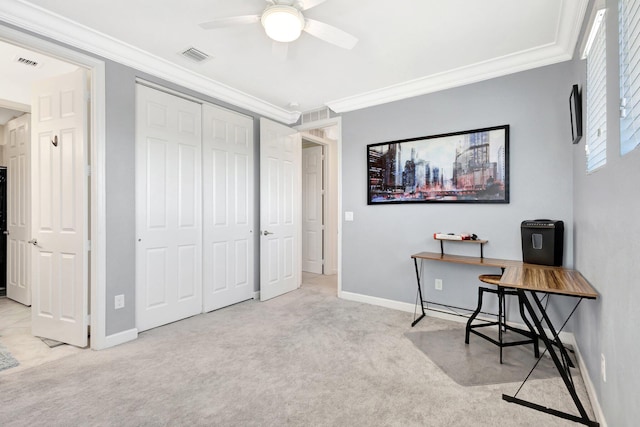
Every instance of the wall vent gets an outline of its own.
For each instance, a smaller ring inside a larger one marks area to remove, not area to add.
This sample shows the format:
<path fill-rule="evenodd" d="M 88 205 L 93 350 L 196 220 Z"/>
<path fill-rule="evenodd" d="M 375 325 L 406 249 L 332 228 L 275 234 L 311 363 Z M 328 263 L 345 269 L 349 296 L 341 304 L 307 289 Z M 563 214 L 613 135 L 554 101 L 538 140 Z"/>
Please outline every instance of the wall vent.
<path fill-rule="evenodd" d="M 182 52 L 181 54 L 185 57 L 195 62 L 199 63 L 207 60 L 211 58 L 210 57 L 209 55 L 195 48 L 191 47 Z"/>
<path fill-rule="evenodd" d="M 16 62 L 32 67 L 37 68 L 40 64 L 39 62 L 35 60 L 22 57 L 16 57 L 15 60 Z"/>
<path fill-rule="evenodd" d="M 328 107 L 326 107 L 321 109 L 308 111 L 302 114 L 302 124 L 324 120 L 330 118 L 330 111 Z"/>

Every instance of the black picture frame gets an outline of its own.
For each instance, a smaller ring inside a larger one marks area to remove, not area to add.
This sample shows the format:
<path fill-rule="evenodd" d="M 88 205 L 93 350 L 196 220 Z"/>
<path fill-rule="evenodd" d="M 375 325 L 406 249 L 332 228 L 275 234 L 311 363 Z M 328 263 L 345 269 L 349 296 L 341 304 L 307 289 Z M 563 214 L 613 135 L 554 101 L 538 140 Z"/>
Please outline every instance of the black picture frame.
<path fill-rule="evenodd" d="M 582 120 L 582 107 L 581 96 L 578 85 L 574 84 L 571 90 L 569 100 L 570 113 L 571 127 L 572 143 L 575 144 L 579 142 L 583 135 Z"/>
<path fill-rule="evenodd" d="M 498 126 L 387 142 L 367 144 L 367 205 L 414 203 L 509 203 L 509 125 Z"/>

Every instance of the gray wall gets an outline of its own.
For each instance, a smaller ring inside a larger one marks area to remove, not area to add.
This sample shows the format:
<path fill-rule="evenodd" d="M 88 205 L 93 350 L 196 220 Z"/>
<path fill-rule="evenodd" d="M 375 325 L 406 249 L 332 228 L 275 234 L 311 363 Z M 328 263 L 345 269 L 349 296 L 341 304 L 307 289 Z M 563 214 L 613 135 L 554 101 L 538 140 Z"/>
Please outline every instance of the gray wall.
<path fill-rule="evenodd" d="M 640 352 L 640 344 L 637 326 L 640 322 L 640 310 L 637 305 L 640 300 L 640 263 L 637 258 L 640 251 L 640 228 L 637 223 L 640 216 L 640 202 L 638 186 L 640 175 L 640 148 L 620 157 L 619 95 L 618 36 L 617 0 L 607 0 L 607 163 L 605 167 L 590 174 L 586 174 L 584 149 L 585 137 L 574 148 L 574 229 L 575 265 L 599 293 L 599 300 L 588 303 L 589 309 L 578 310 L 574 327 L 575 334 L 609 426 L 635 426 L 640 418 L 639 394 L 640 372 L 636 366 Z M 586 77 L 586 64 L 582 61 L 575 61 L 575 66 L 580 74 L 583 91 Z M 600 370 L 600 355 L 605 355 L 607 382 L 602 381 Z"/>
<path fill-rule="evenodd" d="M 105 147 L 106 191 L 106 336 L 135 327 L 135 149 L 135 106 L 134 102 L 135 86 L 135 73 L 129 68 L 107 60 L 105 65 L 106 77 L 106 143 Z M 116 311 L 113 304 L 114 296 L 120 294 L 125 295 L 125 307 Z"/>
<path fill-rule="evenodd" d="M 416 283 L 410 255 L 422 251 L 439 251 L 439 244 L 431 238 L 434 232 L 471 232 L 490 241 L 485 246 L 485 256 L 521 260 L 520 222 L 527 219 L 548 218 L 565 221 L 565 265 L 571 265 L 573 260 L 572 149 L 569 121 L 568 98 L 575 71 L 570 61 L 462 87 L 345 114 L 343 118 L 343 211 L 354 211 L 354 222 L 343 222 L 343 291 L 414 304 L 416 297 Z M 510 124 L 510 203 L 497 205 L 483 204 L 461 204 L 367 205 L 366 144 Z M 426 263 L 423 283 L 430 299 L 464 307 L 474 307 L 477 301 L 477 274 L 491 272 L 477 267 L 435 263 Z M 445 243 L 445 251 L 452 253 L 479 255 L 478 246 Z M 434 291 L 434 278 L 444 279 L 443 291 Z"/>

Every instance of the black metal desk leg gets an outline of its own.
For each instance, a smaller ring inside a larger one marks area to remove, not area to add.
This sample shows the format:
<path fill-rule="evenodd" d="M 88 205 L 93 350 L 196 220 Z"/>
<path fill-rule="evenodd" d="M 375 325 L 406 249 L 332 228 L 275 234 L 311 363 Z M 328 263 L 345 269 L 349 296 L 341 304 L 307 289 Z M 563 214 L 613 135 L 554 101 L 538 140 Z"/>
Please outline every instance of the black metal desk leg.
<path fill-rule="evenodd" d="M 411 325 L 412 327 L 416 325 L 420 320 L 426 316 L 421 288 L 420 273 L 419 275 L 418 263 L 416 258 L 414 258 L 414 263 L 417 283 L 418 289 L 419 298 L 419 302 L 421 309 L 421 314 L 418 318 L 413 321 Z"/>
<path fill-rule="evenodd" d="M 566 387 L 574 402 L 580 414 L 579 417 L 575 415 L 539 405 L 516 397 L 503 394 L 503 400 L 521 405 L 556 416 L 586 425 L 591 426 L 598 427 L 599 423 L 590 420 L 588 415 L 577 394 L 571 376 L 569 369 L 564 366 L 562 361 L 554 348 L 554 343 L 547 335 L 541 321 L 545 321 L 556 338 L 556 344 L 562 352 L 566 354 L 566 350 L 557 335 L 540 301 L 535 292 L 531 292 L 533 298 L 541 313 L 541 318 L 538 317 L 524 290 L 518 289 L 517 291 L 530 317 L 533 321 L 540 337 L 544 343 L 554 363 L 564 382 Z"/>

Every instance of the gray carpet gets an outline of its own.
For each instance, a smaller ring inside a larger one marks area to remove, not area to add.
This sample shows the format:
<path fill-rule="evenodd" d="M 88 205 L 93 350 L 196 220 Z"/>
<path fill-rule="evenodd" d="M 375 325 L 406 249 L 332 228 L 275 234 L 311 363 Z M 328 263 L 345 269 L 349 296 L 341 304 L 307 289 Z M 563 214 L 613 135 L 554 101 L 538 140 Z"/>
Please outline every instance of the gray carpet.
<path fill-rule="evenodd" d="M 0 342 L 0 371 L 2 371 L 19 365 L 18 361 L 14 358 L 6 348 Z"/>
<path fill-rule="evenodd" d="M 406 332 L 459 328 L 459 324 L 429 317 L 411 329 L 412 314 L 336 298 L 334 289 L 315 286 L 304 286 L 298 290 L 266 302 L 250 301 L 144 332 L 135 341 L 101 351 L 88 350 L 36 367 L 0 377 L 0 425 L 4 427 L 71 426 L 421 426 L 435 427 L 466 426 L 575 426 L 571 422 L 503 401 L 502 393 L 514 393 L 518 385 L 513 383 L 472 387 L 463 387 L 453 381 L 405 336 Z M 563 410 L 573 410 L 561 380 L 551 379 L 531 381 L 519 396 Z M 580 394 L 585 389 L 577 378 Z"/>
<path fill-rule="evenodd" d="M 522 382 L 536 362 L 532 345 L 507 347 L 503 349 L 503 364 L 499 364 L 499 348 L 491 343 L 475 335 L 470 335 L 470 344 L 466 345 L 464 341 L 465 331 L 463 327 L 445 330 L 410 332 L 405 334 L 414 344 L 418 348 L 453 380 L 463 386 L 474 386 L 505 383 Z M 531 376 L 531 379 L 545 379 L 559 376 L 551 359 L 547 357 L 543 357 Z M 505 341 L 521 339 L 519 335 L 509 332 L 506 336 Z M 490 333 L 486 329 L 482 333 Z"/>

